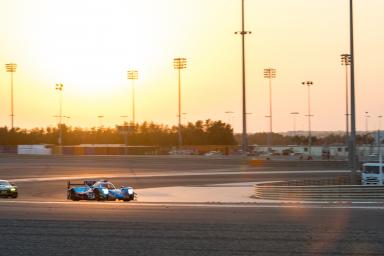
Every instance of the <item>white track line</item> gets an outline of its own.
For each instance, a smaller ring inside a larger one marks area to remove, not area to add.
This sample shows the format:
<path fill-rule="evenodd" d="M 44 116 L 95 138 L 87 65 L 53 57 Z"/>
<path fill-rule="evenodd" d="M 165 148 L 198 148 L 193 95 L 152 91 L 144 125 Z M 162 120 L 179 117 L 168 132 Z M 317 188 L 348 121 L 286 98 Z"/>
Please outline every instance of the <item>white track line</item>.
<path fill-rule="evenodd" d="M 289 204 L 275 204 L 241 203 L 234 203 L 236 204 L 228 203 L 161 203 L 141 203 L 135 202 L 131 203 L 115 202 L 86 202 L 58 201 L 32 201 L 10 200 L 5 201 L 0 201 L 0 205 L 11 204 L 49 205 L 67 205 L 82 206 L 80 205 L 89 206 L 95 206 L 99 207 L 104 206 L 129 207 L 140 206 L 173 207 L 201 207 L 210 208 L 208 207 L 217 208 L 294 208 L 317 209 L 357 209 L 380 210 L 384 210 L 384 206 L 380 205 L 354 205 L 350 204 L 346 205 L 318 204 L 315 205 L 311 204 L 300 204 L 295 203 Z"/>

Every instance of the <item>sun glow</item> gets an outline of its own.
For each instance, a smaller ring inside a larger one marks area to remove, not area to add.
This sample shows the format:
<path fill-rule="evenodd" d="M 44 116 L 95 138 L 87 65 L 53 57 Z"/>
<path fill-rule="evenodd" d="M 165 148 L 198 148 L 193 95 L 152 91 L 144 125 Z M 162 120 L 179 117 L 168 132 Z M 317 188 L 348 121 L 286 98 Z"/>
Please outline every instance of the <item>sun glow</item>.
<path fill-rule="evenodd" d="M 99 113 L 104 113 L 109 116 L 110 124 L 122 121 L 118 116 L 130 114 L 131 84 L 127 79 L 127 70 L 134 69 L 139 70 L 139 80 L 137 84 L 137 107 L 139 114 L 139 120 L 151 120 L 150 115 L 142 110 L 152 108 L 157 98 L 163 95 L 173 95 L 165 85 L 161 90 L 157 84 L 159 80 L 167 80 L 167 76 L 173 76 L 172 61 L 177 49 L 165 47 L 172 38 L 172 35 L 163 36 L 160 29 L 169 25 L 170 21 L 165 6 L 157 2 L 149 1 L 153 7 L 149 9 L 141 3 L 133 1 L 112 1 L 107 5 L 101 1 L 40 1 L 36 4 L 25 1 L 24 11 L 28 9 L 30 13 L 35 12 L 34 19 L 20 21 L 28 41 L 26 52 L 30 59 L 30 63 L 22 63 L 23 70 L 32 71 L 35 78 L 43 82 L 45 89 L 53 88 L 54 83 L 64 83 L 64 111 L 76 120 L 84 120 L 86 124 Z M 19 84 L 30 84 L 32 77 L 27 80 L 25 76 L 18 80 Z M 36 89 L 26 88 L 31 93 L 36 93 Z M 141 97 L 145 94 L 145 102 Z M 57 114 L 53 110 L 50 115 Z M 147 81 L 148 76 L 153 78 Z M 33 34 L 29 33 L 33 29 Z"/>
<path fill-rule="evenodd" d="M 88 95 L 101 95 L 125 83 L 126 79 L 126 70 L 130 67 L 136 67 L 141 70 L 145 71 L 147 65 L 154 61 L 149 51 L 154 47 L 149 42 L 153 41 L 150 33 L 144 33 L 140 30 L 147 24 L 136 25 L 135 16 L 128 15 L 124 10 L 131 9 L 135 7 L 119 1 L 119 7 L 116 1 L 107 8 L 101 3 L 92 4 L 88 1 L 68 1 L 71 3 L 53 4 L 44 7 L 51 8 L 44 19 L 40 18 L 41 23 L 37 25 L 40 33 L 36 38 L 32 47 L 38 49 L 38 56 L 42 71 L 64 82 L 75 87 L 79 94 Z M 109 10 L 118 10 L 113 12 Z"/>

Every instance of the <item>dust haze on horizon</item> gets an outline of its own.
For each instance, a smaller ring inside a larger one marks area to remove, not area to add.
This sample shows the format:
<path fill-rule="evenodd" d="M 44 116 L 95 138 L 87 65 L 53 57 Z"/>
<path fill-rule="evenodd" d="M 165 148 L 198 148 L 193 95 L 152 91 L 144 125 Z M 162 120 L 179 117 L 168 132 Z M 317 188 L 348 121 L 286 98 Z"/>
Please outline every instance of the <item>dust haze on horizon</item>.
<path fill-rule="evenodd" d="M 131 69 L 139 70 L 139 78 L 136 82 L 136 122 L 150 121 L 171 125 L 177 124 L 177 73 L 173 68 L 173 57 L 187 57 L 187 69 L 182 71 L 182 101 L 183 123 L 209 119 L 225 121 L 234 126 L 236 132 L 241 132 L 241 38 L 233 32 L 241 30 L 241 0 L 112 0 L 107 2 L 99 0 L 0 0 L 0 126 L 10 126 L 10 74 L 5 71 L 5 63 L 14 63 L 18 65 L 14 80 L 15 126 L 25 128 L 52 126 L 58 124 L 54 116 L 59 114 L 59 96 L 55 88 L 56 83 L 63 83 L 63 115 L 71 117 L 65 121 L 68 125 L 84 127 L 111 126 L 131 119 L 131 83 L 127 79 L 127 71 Z M 248 129 L 249 133 L 268 131 L 269 98 L 268 81 L 263 78 L 263 68 L 274 67 L 277 71 L 277 78 L 273 80 L 273 132 L 279 132 L 293 130 L 292 112 L 299 112 L 296 123 L 296 130 L 307 130 L 307 89 L 300 82 L 310 80 L 315 84 L 311 87 L 312 131 L 343 131 L 345 127 L 345 71 L 340 60 L 340 54 L 349 53 L 349 39 L 348 0 L 272 0 L 268 1 L 246 0 L 246 29 L 253 32 L 246 37 L 247 90 Z M 384 89 L 381 85 L 384 78 L 381 62 L 384 58 L 384 19 L 382 15 L 384 0 L 355 0 L 355 15 L 357 130 L 365 130 L 365 112 L 369 112 L 368 130 L 376 130 L 379 123 L 377 116 L 384 114 L 382 97 Z"/>

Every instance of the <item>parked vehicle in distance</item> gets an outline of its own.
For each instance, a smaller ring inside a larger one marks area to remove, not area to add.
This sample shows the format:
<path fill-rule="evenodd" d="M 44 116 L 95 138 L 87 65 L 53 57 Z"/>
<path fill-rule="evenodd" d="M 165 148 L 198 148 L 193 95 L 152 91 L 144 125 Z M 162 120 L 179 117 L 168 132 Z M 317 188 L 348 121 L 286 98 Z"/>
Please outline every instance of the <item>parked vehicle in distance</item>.
<path fill-rule="evenodd" d="M 262 153 L 258 155 L 260 159 L 261 158 L 267 160 L 271 160 L 272 155 L 273 154 L 269 152 L 266 152 Z"/>
<path fill-rule="evenodd" d="M 379 161 L 379 155 L 378 153 L 374 153 L 369 155 L 368 155 L 365 160 L 371 162 Z"/>
<path fill-rule="evenodd" d="M 304 153 L 296 152 L 295 153 L 291 153 L 291 156 L 296 157 L 300 157 L 298 158 L 303 157 L 304 157 L 305 154 Z"/>
<path fill-rule="evenodd" d="M 224 154 L 220 151 L 210 151 L 204 154 L 206 156 L 217 156 L 222 155 Z"/>
<path fill-rule="evenodd" d="M 198 153 L 194 151 L 195 150 L 185 149 L 181 149 L 179 150 L 175 149 L 168 152 L 169 155 L 195 155 Z"/>
<path fill-rule="evenodd" d="M 291 149 L 286 149 L 282 150 L 282 155 L 287 156 L 291 155 L 293 152 L 293 150 Z"/>
<path fill-rule="evenodd" d="M 0 180 L 0 197 L 9 197 L 16 198 L 18 197 L 18 193 L 17 186 L 5 180 Z"/>
<path fill-rule="evenodd" d="M 361 179 L 362 185 L 384 185 L 384 173 L 383 175 L 384 164 L 382 163 L 364 163 L 362 166 L 362 181 Z"/>
<path fill-rule="evenodd" d="M 96 201 L 107 200 L 111 201 L 114 200 L 122 200 L 127 201 L 134 200 L 136 195 L 132 187 L 125 187 L 123 186 L 119 189 L 115 187 L 112 183 L 105 180 L 85 180 L 82 184 L 78 184 L 72 183 L 68 180 L 67 187 L 67 199 L 70 199 L 74 201 L 83 200 L 98 200 Z M 77 187 L 71 187 L 74 185 L 81 185 Z"/>

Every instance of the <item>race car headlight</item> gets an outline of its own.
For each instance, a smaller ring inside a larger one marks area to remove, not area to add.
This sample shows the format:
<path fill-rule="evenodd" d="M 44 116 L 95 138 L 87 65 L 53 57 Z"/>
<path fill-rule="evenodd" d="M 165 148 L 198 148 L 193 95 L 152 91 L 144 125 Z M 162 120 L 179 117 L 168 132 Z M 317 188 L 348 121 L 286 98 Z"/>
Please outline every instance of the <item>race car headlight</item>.
<path fill-rule="evenodd" d="M 103 188 L 102 191 L 105 195 L 107 195 L 109 191 L 108 190 L 107 188 Z"/>
<path fill-rule="evenodd" d="M 15 192 L 16 190 L 17 189 L 13 187 L 11 188 L 10 189 L 11 192 Z"/>
<path fill-rule="evenodd" d="M 133 194 L 134 192 L 133 188 L 129 188 L 127 189 L 128 193 L 129 194 Z"/>

